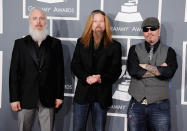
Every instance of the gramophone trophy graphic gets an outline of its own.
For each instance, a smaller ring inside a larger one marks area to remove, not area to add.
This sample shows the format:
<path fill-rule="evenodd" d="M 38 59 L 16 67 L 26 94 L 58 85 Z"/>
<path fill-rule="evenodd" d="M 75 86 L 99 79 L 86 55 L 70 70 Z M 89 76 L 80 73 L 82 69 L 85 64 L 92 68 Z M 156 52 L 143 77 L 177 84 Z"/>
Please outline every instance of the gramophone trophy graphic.
<path fill-rule="evenodd" d="M 123 65 L 122 68 L 122 72 L 120 77 L 119 78 L 120 83 L 118 85 L 117 89 L 114 93 L 112 97 L 114 99 L 120 100 L 123 101 L 130 101 L 131 97 L 128 93 L 128 91 L 131 79 L 129 75 L 126 70 L 126 65 Z"/>
<path fill-rule="evenodd" d="M 36 1 L 48 3 L 55 3 L 64 2 L 64 0 L 36 0 Z"/>
<path fill-rule="evenodd" d="M 121 7 L 121 12 L 118 12 L 118 13 L 115 19 L 116 21 L 127 22 L 136 22 L 143 21 L 143 20 L 140 13 L 138 12 L 137 11 L 138 4 L 138 0 L 128 0 L 128 2 L 123 4 Z"/>

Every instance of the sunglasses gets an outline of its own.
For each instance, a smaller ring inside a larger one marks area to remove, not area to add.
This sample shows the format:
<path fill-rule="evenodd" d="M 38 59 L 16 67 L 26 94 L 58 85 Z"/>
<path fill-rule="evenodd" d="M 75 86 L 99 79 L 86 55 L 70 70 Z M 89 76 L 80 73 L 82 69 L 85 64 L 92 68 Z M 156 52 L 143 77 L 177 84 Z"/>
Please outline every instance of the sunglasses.
<path fill-rule="evenodd" d="M 149 27 L 144 27 L 143 30 L 143 32 L 148 32 L 150 29 L 150 31 L 154 31 L 158 29 L 160 27 L 155 27 L 147 28 Z"/>

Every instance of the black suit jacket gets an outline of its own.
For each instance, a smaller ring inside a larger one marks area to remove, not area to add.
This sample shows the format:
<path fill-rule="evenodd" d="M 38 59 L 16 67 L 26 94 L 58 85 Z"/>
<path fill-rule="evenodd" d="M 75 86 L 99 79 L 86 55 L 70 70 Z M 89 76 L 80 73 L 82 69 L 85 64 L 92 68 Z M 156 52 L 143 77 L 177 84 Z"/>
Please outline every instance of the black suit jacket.
<path fill-rule="evenodd" d="M 97 73 L 101 75 L 101 83 L 94 84 L 96 85 L 97 91 L 96 98 L 99 103 L 100 103 L 101 107 L 105 108 L 111 105 L 112 103 L 112 84 L 117 80 L 121 73 L 121 60 L 122 54 L 121 49 L 121 45 L 118 41 L 114 41 L 107 46 L 105 47 L 99 47 L 97 55 L 97 63 L 93 64 L 93 60 L 91 48 L 90 47 L 86 48 L 83 45 L 80 41 L 80 39 L 78 39 L 77 43 L 72 60 L 71 67 L 73 73 L 78 77 L 78 81 L 75 94 L 74 101 L 80 104 L 84 104 L 87 102 L 87 98 L 88 92 L 90 85 L 86 83 L 86 78 L 89 76 L 94 75 L 92 72 L 93 68 L 92 67 L 94 64 L 95 68 L 94 68 Z"/>
<path fill-rule="evenodd" d="M 64 72 L 63 53 L 62 48 L 61 41 L 55 38 L 48 36 L 43 42 L 42 40 L 41 46 L 44 46 L 44 52 L 41 58 L 40 63 L 37 59 L 36 51 L 34 45 L 35 44 L 30 35 L 23 38 L 15 40 L 14 48 L 13 49 L 11 63 L 10 67 L 9 84 L 10 98 L 10 102 L 20 101 L 22 108 L 33 108 L 37 106 L 39 99 L 43 105 L 47 107 L 55 107 L 55 99 L 63 99 L 64 95 Z"/>

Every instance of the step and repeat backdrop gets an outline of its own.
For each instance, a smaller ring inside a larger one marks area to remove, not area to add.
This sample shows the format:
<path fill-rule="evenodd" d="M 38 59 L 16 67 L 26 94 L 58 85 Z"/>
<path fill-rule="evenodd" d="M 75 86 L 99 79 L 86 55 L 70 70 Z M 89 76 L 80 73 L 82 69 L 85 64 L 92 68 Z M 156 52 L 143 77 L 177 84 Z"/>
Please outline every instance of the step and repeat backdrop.
<path fill-rule="evenodd" d="M 28 34 L 28 16 L 30 11 L 34 8 L 40 8 L 44 10 L 47 15 L 47 22 L 50 35 L 60 39 L 62 43 L 64 53 L 65 73 L 65 98 L 64 103 L 61 109 L 57 111 L 55 121 L 55 131 L 72 131 L 73 116 L 72 111 L 74 93 L 77 80 L 70 71 L 70 64 L 76 43 L 77 38 L 81 36 L 88 16 L 92 10 L 99 9 L 104 11 L 109 17 L 113 34 L 113 38 L 121 43 L 123 52 L 122 61 L 123 65 L 121 75 L 118 80 L 113 86 L 113 105 L 109 108 L 106 127 L 106 131 L 127 131 L 127 117 L 126 113 L 129 101 L 132 97 L 128 94 L 128 90 L 131 78 L 126 71 L 126 63 L 129 47 L 143 41 L 144 39 L 142 31 L 140 27 L 142 22 L 146 17 L 153 16 L 158 18 L 161 24 L 161 41 L 165 44 L 170 46 L 176 50 L 179 67 L 174 77 L 170 83 L 171 115 L 172 131 L 187 131 L 187 125 L 186 123 L 187 119 L 187 55 L 187 0 L 182 0 L 178 1 L 174 0 L 0 0 L 0 131 L 18 131 L 17 124 L 17 113 L 11 111 L 9 100 L 9 91 L 8 87 L 9 71 L 11 55 L 15 39 L 22 37 Z M 32 131 L 39 131 L 39 129 L 37 117 Z M 89 118 L 87 130 L 92 131 L 92 126 L 91 121 Z"/>

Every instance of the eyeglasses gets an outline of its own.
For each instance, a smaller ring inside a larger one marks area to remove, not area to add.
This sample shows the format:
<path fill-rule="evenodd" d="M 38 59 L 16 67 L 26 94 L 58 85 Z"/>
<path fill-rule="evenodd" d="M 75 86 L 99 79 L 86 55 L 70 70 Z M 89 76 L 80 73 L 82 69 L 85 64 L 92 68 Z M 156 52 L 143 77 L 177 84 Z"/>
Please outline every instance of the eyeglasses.
<path fill-rule="evenodd" d="M 149 27 L 144 27 L 143 30 L 143 32 L 148 32 L 150 29 L 150 31 L 154 31 L 158 29 L 160 27 L 153 27 L 147 28 Z"/>

